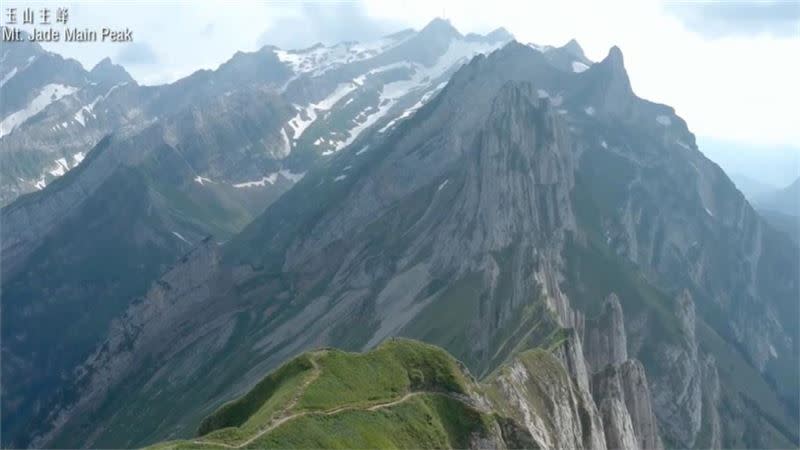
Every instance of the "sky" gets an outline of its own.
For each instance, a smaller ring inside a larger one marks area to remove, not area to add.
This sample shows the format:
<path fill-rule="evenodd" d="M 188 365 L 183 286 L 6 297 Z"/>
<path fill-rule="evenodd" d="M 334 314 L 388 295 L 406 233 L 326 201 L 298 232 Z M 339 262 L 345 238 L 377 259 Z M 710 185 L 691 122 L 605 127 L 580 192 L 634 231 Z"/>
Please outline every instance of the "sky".
<path fill-rule="evenodd" d="M 614 44 L 621 48 L 634 91 L 641 97 L 673 106 L 698 137 L 699 144 L 729 171 L 727 159 L 739 161 L 740 170 L 748 171 L 748 156 L 775 161 L 756 178 L 777 185 L 787 184 L 800 170 L 800 36 L 800 0 L 761 2 L 729 0 L 713 2 L 691 1 L 584 1 L 420 0 L 321 2 L 256 1 L 146 2 L 62 2 L 50 5 L 70 8 L 69 26 L 129 28 L 135 33 L 133 44 L 55 43 L 44 47 L 78 60 L 88 68 L 107 55 L 122 65 L 142 84 L 157 84 L 173 81 L 202 68 L 215 68 L 238 51 L 253 51 L 268 43 L 283 48 L 303 48 L 321 42 L 329 44 L 347 40 L 368 40 L 406 28 L 420 28 L 435 17 L 446 17 L 459 31 L 485 33 L 502 25 L 523 43 L 562 45 L 572 38 L 577 39 L 591 60 L 600 61 Z M 41 7 L 34 3 L 9 1 L 3 7 Z"/>

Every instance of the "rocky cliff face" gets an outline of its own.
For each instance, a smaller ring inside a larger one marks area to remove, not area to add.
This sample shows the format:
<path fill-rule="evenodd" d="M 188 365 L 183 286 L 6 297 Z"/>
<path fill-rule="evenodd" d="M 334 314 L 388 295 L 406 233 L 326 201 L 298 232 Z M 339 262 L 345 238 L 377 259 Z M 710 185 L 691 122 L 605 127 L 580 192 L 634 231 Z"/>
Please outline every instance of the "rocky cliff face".
<path fill-rule="evenodd" d="M 694 303 L 689 293 L 684 291 L 675 300 L 676 312 L 684 339 L 679 345 L 665 345 L 662 351 L 663 373 L 652 378 L 652 391 L 654 395 L 655 410 L 668 436 L 678 442 L 692 445 L 700 428 L 702 400 L 701 395 L 702 389 L 701 366 L 698 359 L 698 352 L 695 334 L 696 320 Z"/>
<path fill-rule="evenodd" d="M 592 395 L 601 414 L 606 432 L 606 440 L 608 448 L 635 448 L 658 449 L 663 448 L 644 366 L 637 360 L 628 358 L 625 322 L 621 304 L 617 295 L 612 293 L 603 301 L 599 315 L 585 321 L 585 341 L 584 350 L 591 376 Z"/>
<path fill-rule="evenodd" d="M 603 417 L 584 389 L 569 374 L 559 360 L 542 352 L 522 356 L 501 371 L 492 381 L 492 385 L 504 398 L 500 411 L 514 418 L 528 431 L 539 448 L 603 449 L 621 447 L 606 447 L 606 441 L 609 430 Z"/>
<path fill-rule="evenodd" d="M 592 374 L 602 370 L 608 365 L 620 365 L 628 360 L 627 349 L 627 342 L 623 316 L 622 307 L 616 294 L 612 294 L 604 301 L 600 315 L 587 321 L 585 327 L 585 355 Z"/>

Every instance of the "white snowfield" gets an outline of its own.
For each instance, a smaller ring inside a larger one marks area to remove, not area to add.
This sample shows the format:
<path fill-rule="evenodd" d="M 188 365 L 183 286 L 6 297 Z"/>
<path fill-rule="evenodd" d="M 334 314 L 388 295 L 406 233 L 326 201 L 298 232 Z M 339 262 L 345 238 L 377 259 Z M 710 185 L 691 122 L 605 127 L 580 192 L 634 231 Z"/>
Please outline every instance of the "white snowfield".
<path fill-rule="evenodd" d="M 408 38 L 394 38 L 388 37 L 373 42 L 365 43 L 342 43 L 328 47 L 318 46 L 303 50 L 293 51 L 277 50 L 273 51 L 280 61 L 285 63 L 296 73 L 311 73 L 315 76 L 319 76 L 332 69 L 345 64 L 370 58 L 404 42 Z"/>
<path fill-rule="evenodd" d="M 370 76 L 395 69 L 404 68 L 409 70 L 410 76 L 406 79 L 387 83 L 382 86 L 378 103 L 363 110 L 352 121 L 352 127 L 344 133 L 346 137 L 337 139 L 318 138 L 313 145 L 329 143 L 333 149 L 322 152 L 324 156 L 331 155 L 354 142 L 362 132 L 378 122 L 405 96 L 419 90 L 427 90 L 420 100 L 382 128 L 382 133 L 402 119 L 409 116 L 431 98 L 435 92 L 443 88 L 446 82 L 440 82 L 444 74 L 467 62 L 477 54 L 486 54 L 501 47 L 502 43 L 490 44 L 455 38 L 442 56 L 431 66 L 405 61 L 395 62 L 371 69 L 347 82 L 341 83 L 325 99 L 304 106 L 294 105 L 298 112 L 287 124 L 293 130 L 291 138 L 295 143 L 320 116 L 353 92 L 362 87 Z M 363 44 L 341 44 L 329 47 L 320 46 L 300 51 L 273 50 L 276 56 L 297 74 L 305 73 L 315 77 L 343 64 L 369 59 L 404 42 L 409 37 L 399 38 L 394 37 Z M 351 97 L 346 104 L 352 101 Z"/>
<path fill-rule="evenodd" d="M 38 95 L 23 109 L 9 115 L 0 123 L 0 137 L 7 135 L 17 127 L 27 120 L 40 112 L 54 102 L 65 96 L 72 94 L 78 90 L 78 88 L 54 83 L 46 85 L 40 90 Z"/>
<path fill-rule="evenodd" d="M 446 81 L 440 83 L 431 89 L 432 84 L 443 77 L 447 72 L 456 69 L 478 54 L 487 54 L 501 47 L 501 43 L 491 44 L 469 41 L 458 39 L 451 42 L 446 52 L 430 68 L 421 64 L 404 62 L 392 64 L 371 70 L 367 74 L 372 74 L 400 67 L 408 67 L 414 71 L 409 79 L 387 83 L 382 87 L 377 110 L 365 116 L 363 121 L 357 121 L 354 127 L 347 131 L 348 138 L 335 144 L 335 152 L 353 143 L 361 133 L 385 116 L 400 99 L 415 91 L 429 89 L 417 103 L 405 111 L 398 117 L 388 123 L 378 131 L 383 132 L 395 125 L 397 121 L 407 117 L 422 106 L 438 91 L 446 85 Z"/>

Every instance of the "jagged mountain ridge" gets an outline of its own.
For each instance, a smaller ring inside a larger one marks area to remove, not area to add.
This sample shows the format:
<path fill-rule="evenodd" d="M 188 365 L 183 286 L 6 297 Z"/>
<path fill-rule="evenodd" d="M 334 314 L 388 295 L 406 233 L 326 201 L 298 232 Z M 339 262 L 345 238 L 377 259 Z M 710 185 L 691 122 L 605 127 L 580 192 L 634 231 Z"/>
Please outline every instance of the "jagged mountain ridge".
<path fill-rule="evenodd" d="M 626 362 L 592 384 L 617 399 L 599 404 L 611 422 L 617 423 L 616 442 L 630 442 L 631 412 L 648 408 L 621 400 L 622 379 L 646 372 L 661 435 L 669 446 L 720 445 L 784 446 L 798 439 L 792 432 L 791 396 L 767 380 L 789 368 L 796 355 L 796 325 L 791 322 L 792 295 L 798 288 L 791 269 L 770 273 L 763 268 L 789 263 L 792 247 L 765 227 L 722 172 L 698 152 L 684 122 L 668 107 L 634 97 L 617 48 L 603 61 L 582 72 L 558 70 L 538 51 L 513 43 L 487 58 L 478 57 L 458 72 L 440 94 L 389 133 L 369 132 L 325 166 L 311 172 L 217 254 L 213 245 L 200 252 L 133 307 L 112 330 L 108 343 L 88 360 L 77 391 L 78 403 L 63 403 L 50 418 L 56 432 L 42 438 L 63 445 L 130 445 L 170 436 L 154 422 L 137 437 L 122 430 L 132 416 L 115 414 L 122 405 L 152 405 L 165 395 L 182 410 L 153 412 L 156 421 L 177 424 L 184 436 L 214 404 L 245 390 L 270 368 L 305 349 L 321 345 L 366 348 L 393 334 L 416 337 L 445 346 L 478 374 L 486 374 L 524 347 L 539 344 L 554 324 L 585 336 L 585 316 L 592 317 L 605 296 L 616 291 L 625 317 L 627 354 L 641 358 L 643 371 Z M 80 437 L 80 419 L 89 410 L 111 419 L 89 436 Z M 564 362 L 576 380 L 583 364 L 583 351 L 573 347 Z M 729 253 L 748 263 L 729 278 L 720 272 Z M 686 237 L 713 233 L 720 237 L 704 248 L 688 245 Z M 153 324 L 143 312 L 158 305 L 171 313 Z M 114 389 L 125 380 L 142 389 L 135 397 Z M 181 373 L 180 380 L 167 380 L 166 373 Z M 727 245 L 730 252 L 719 255 L 717 245 Z M 154 357 L 159 363 L 139 368 Z M 768 276 L 780 283 L 767 287 Z M 190 394 L 187 385 L 203 387 Z"/>
<path fill-rule="evenodd" d="M 477 53 L 491 51 L 509 40 L 507 33 L 463 36 L 446 21 L 435 20 L 422 30 L 399 33 L 371 43 L 345 43 L 327 47 L 319 45 L 305 50 L 287 51 L 268 46 L 252 53 L 239 52 L 215 71 L 202 70 L 171 84 L 158 86 L 138 86 L 122 68 L 104 60 L 88 73 L 75 60 L 65 60 L 33 43 L 14 45 L 6 54 L 9 69 L 0 92 L 4 98 L 20 97 L 19 101 L 4 102 L 3 120 L 0 157 L 5 168 L 0 194 L 4 205 L 23 193 L 38 190 L 79 163 L 81 158 L 106 134 L 126 129 L 138 130 L 190 107 L 197 102 L 249 89 L 279 90 L 284 100 L 295 106 L 296 116 L 284 122 L 282 138 L 286 143 L 275 159 L 284 159 L 294 146 L 299 149 L 287 164 L 298 171 L 319 153 L 332 154 L 363 130 L 380 120 L 385 122 L 417 107 L 423 97 L 429 98 L 454 69 Z M 257 175 L 269 176 L 264 167 L 255 167 L 252 173 L 223 174 L 213 171 L 201 175 L 219 177 L 231 185 L 261 180 Z M 55 96 L 31 80 L 62 73 L 47 86 L 62 86 Z M 30 98 L 37 95 L 47 97 L 33 110 Z M 347 108 L 337 104 L 341 99 L 355 101 Z M 8 121 L 7 116 L 16 115 L 19 120 Z M 310 127 L 304 141 L 300 137 Z M 16 114 L 28 110 L 34 114 Z M 37 64 L 24 62 L 25 57 Z"/>

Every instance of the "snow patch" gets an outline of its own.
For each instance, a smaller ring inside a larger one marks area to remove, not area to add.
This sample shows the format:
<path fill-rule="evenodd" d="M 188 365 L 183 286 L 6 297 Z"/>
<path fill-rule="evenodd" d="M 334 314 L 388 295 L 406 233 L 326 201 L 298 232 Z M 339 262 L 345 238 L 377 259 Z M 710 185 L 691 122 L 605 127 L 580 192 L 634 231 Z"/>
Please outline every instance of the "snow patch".
<path fill-rule="evenodd" d="M 539 98 L 548 98 L 550 97 L 548 92 L 542 89 L 537 89 L 537 93 Z"/>
<path fill-rule="evenodd" d="M 590 116 L 594 116 L 595 112 L 595 109 L 591 106 L 589 106 L 584 108 L 584 112 L 588 115 Z"/>
<path fill-rule="evenodd" d="M 490 44 L 460 40 L 453 40 L 445 52 L 432 66 L 428 67 L 419 64 L 399 63 L 386 66 L 380 69 L 385 70 L 394 66 L 404 66 L 409 67 L 414 71 L 409 79 L 384 84 L 380 97 L 378 110 L 366 118 L 364 122 L 357 124 L 349 133 L 349 137 L 337 146 L 337 151 L 353 142 L 359 134 L 385 116 L 398 100 L 412 92 L 429 86 L 434 81 L 440 78 L 450 70 L 468 62 L 474 55 L 490 53 L 503 45 L 500 43 Z M 407 117 L 424 104 L 434 92 L 431 92 L 427 97 L 423 96 L 420 101 L 395 120 Z M 392 121 L 379 131 L 384 132 L 397 121 Z M 437 91 L 445 86 L 447 82 L 442 82 L 432 91 Z"/>
<path fill-rule="evenodd" d="M 446 179 L 438 186 L 437 191 L 441 191 L 448 183 L 449 181 L 449 179 Z"/>
<path fill-rule="evenodd" d="M 191 245 L 192 244 L 179 233 L 175 231 L 172 231 L 172 234 L 176 236 L 178 238 L 186 243 Z"/>
<path fill-rule="evenodd" d="M 273 51 L 279 60 L 287 65 L 296 73 L 312 73 L 315 77 L 341 65 L 374 57 L 412 37 L 413 33 L 403 38 L 387 37 L 364 43 L 352 42 L 342 43 L 327 47 L 320 45 L 306 49 L 290 51 L 278 50 Z"/>
<path fill-rule="evenodd" d="M 15 67 L 4 76 L 0 82 L 0 87 L 1 87 L 12 78 L 16 75 L 17 71 L 17 67 Z"/>
<path fill-rule="evenodd" d="M 601 141 L 601 145 L 604 149 L 608 149 L 608 147 L 606 141 L 602 140 L 604 141 Z"/>
<path fill-rule="evenodd" d="M 312 103 L 297 113 L 295 117 L 289 120 L 288 124 L 293 130 L 293 139 L 297 140 L 303 133 L 318 117 L 318 112 L 328 110 L 344 97 L 356 89 L 359 86 L 354 82 L 340 83 L 335 90 L 326 98 L 317 103 Z"/>
<path fill-rule="evenodd" d="M 57 164 L 56 168 L 49 171 L 50 174 L 57 177 L 64 175 L 67 171 L 71 170 L 65 158 L 60 158 L 56 160 L 56 164 Z"/>
<path fill-rule="evenodd" d="M 78 165 L 83 161 L 85 157 L 85 153 L 83 152 L 79 152 L 73 155 L 74 166 L 73 167 Z"/>
<path fill-rule="evenodd" d="M 404 119 L 408 117 L 421 108 L 424 104 L 428 102 L 430 98 L 441 90 L 446 84 L 446 82 L 441 83 L 435 88 L 427 92 L 413 105 L 406 110 L 399 116 L 393 119 L 378 131 L 383 133 L 393 126 L 399 121 Z"/>
<path fill-rule="evenodd" d="M 369 149 L 369 145 L 365 145 L 364 147 L 359 150 L 355 153 L 356 156 L 360 155 L 365 152 Z"/>
<path fill-rule="evenodd" d="M 264 177 L 263 176 L 260 180 L 250 181 L 236 184 L 232 184 L 234 188 L 243 188 L 260 187 L 264 187 L 268 183 L 272 186 L 277 181 L 278 173 L 276 172 Z"/>
<path fill-rule="evenodd" d="M 279 159 L 287 157 L 291 151 L 291 145 L 287 134 L 284 128 L 281 128 L 281 148 L 279 151 L 277 156 Z"/>
<path fill-rule="evenodd" d="M 347 175 L 340 175 L 334 178 L 334 182 L 337 182 L 343 180 L 347 178 Z"/>
<path fill-rule="evenodd" d="M 712 212 L 711 212 L 709 208 L 706 207 L 705 210 L 709 216 L 713 217 L 714 216 Z"/>
<path fill-rule="evenodd" d="M 27 107 L 11 114 L 4 119 L 0 124 L 0 137 L 7 135 L 17 127 L 22 124 L 30 118 L 43 110 L 52 103 L 57 101 L 63 97 L 71 94 L 79 90 L 76 87 L 58 84 L 48 84 L 41 89 L 36 97 L 29 103 Z"/>
<path fill-rule="evenodd" d="M 656 121 L 663 126 L 667 127 L 671 125 L 671 120 L 668 116 L 662 115 L 660 115 L 656 117 Z"/>
<path fill-rule="evenodd" d="M 588 69 L 590 67 L 589 66 L 581 62 L 577 61 L 573 61 L 572 64 L 572 69 L 574 73 L 581 73 Z"/>
<path fill-rule="evenodd" d="M 288 170 L 284 169 L 283 169 L 278 172 L 281 176 L 290 181 L 294 183 L 298 182 L 305 176 L 306 172 L 294 173 Z"/>
<path fill-rule="evenodd" d="M 216 183 L 212 180 L 208 178 L 197 175 L 194 179 L 194 181 L 201 185 L 205 185 L 203 184 L 207 182 L 213 184 L 215 184 Z"/>

